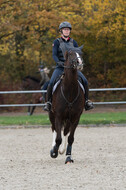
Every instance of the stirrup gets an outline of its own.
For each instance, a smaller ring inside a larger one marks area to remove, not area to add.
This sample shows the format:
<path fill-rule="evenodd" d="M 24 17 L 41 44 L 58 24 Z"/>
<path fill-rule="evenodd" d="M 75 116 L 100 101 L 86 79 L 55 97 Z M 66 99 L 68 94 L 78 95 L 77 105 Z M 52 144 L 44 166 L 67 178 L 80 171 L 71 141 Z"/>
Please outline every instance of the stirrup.
<path fill-rule="evenodd" d="M 85 111 L 89 110 L 94 108 L 94 107 L 93 103 L 89 100 L 86 100 L 85 103 Z"/>
<path fill-rule="evenodd" d="M 47 112 L 51 111 L 51 109 L 52 103 L 48 101 L 45 106 L 44 109 L 44 111 L 49 111 Z"/>

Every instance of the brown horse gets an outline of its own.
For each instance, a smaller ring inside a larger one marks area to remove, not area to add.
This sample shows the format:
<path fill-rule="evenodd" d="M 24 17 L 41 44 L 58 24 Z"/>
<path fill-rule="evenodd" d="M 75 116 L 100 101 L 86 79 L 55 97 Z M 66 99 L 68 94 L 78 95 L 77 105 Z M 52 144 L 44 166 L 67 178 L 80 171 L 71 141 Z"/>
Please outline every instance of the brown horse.
<path fill-rule="evenodd" d="M 25 90 L 39 90 L 41 89 L 40 80 L 34 77 L 30 76 L 26 76 L 22 81 L 22 89 Z M 41 93 L 37 93 L 35 94 L 33 93 L 29 95 L 29 100 L 31 105 L 32 104 L 42 103 L 41 98 L 42 94 L 41 96 Z M 32 115 L 36 107 L 37 106 L 28 106 L 28 115 Z"/>
<path fill-rule="evenodd" d="M 83 111 L 85 102 L 84 93 L 78 81 L 77 70 L 83 67 L 83 65 L 82 60 L 79 54 L 81 53 L 81 49 L 79 48 L 75 48 L 66 52 L 65 58 L 66 60 L 64 66 L 64 76 L 57 88 L 54 92 L 52 102 L 52 109 L 49 113 L 49 117 L 52 125 L 53 137 L 52 150 L 51 148 L 50 154 L 52 158 L 56 158 L 58 155 L 58 150 L 60 154 L 62 154 L 66 151 L 66 159 L 65 163 L 72 162 L 73 162 L 73 160 L 71 156 L 72 146 L 72 145 L 74 141 L 74 136 L 75 130 L 79 122 L 80 117 Z M 62 137 L 65 137 L 65 142 L 66 142 L 67 136 L 68 138 L 67 151 L 65 143 L 62 146 Z"/>

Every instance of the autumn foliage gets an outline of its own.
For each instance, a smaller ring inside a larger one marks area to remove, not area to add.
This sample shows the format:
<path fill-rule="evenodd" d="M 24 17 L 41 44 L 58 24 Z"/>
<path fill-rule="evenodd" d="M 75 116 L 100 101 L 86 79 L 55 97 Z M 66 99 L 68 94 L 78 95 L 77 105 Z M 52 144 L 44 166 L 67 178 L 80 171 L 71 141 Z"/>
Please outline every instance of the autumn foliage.
<path fill-rule="evenodd" d="M 84 51 L 83 57 L 85 64 L 83 72 L 89 81 L 90 87 L 94 88 L 107 87 L 126 87 L 126 19 L 125 14 L 126 4 L 125 0 L 47 0 L 1 0 L 0 3 L 0 84 L 0 88 L 10 90 L 13 88 L 18 89 L 19 85 L 18 85 L 24 76 L 29 75 L 35 75 L 40 61 L 44 61 L 50 69 L 55 65 L 55 63 L 52 58 L 52 44 L 54 39 L 60 36 L 58 29 L 59 24 L 63 21 L 69 21 L 72 25 L 72 30 L 71 35 L 78 43 L 80 45 L 84 44 L 83 53 Z"/>

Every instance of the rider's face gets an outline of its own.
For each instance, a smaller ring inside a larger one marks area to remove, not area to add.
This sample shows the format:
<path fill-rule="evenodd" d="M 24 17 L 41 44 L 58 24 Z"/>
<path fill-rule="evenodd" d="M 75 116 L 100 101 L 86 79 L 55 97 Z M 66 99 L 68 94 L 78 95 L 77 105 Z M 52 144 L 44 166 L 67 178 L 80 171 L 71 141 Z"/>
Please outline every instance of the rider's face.
<path fill-rule="evenodd" d="M 69 36 L 70 34 L 70 28 L 63 28 L 62 30 L 62 34 L 65 36 Z"/>

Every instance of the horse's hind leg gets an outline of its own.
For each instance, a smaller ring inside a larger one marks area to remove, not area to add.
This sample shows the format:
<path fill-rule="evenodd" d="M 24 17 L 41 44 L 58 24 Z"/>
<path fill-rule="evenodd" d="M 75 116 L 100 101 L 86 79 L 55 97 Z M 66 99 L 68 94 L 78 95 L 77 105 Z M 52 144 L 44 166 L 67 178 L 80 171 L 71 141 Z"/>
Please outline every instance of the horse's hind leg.
<path fill-rule="evenodd" d="M 59 148 L 59 152 L 60 154 L 64 154 L 64 153 L 66 150 L 67 143 L 68 135 L 69 134 L 65 135 L 63 134 L 63 130 L 62 132 L 62 143 Z"/>
<path fill-rule="evenodd" d="M 32 115 L 36 107 L 37 106 L 33 106 L 30 112 L 30 115 Z"/>
<path fill-rule="evenodd" d="M 71 124 L 69 120 L 68 119 L 64 126 L 64 133 L 62 129 L 62 143 L 59 148 L 59 153 L 62 154 L 66 151 L 67 143 L 69 133 L 69 129 L 70 125 Z"/>
<path fill-rule="evenodd" d="M 31 115 L 31 106 L 28 106 L 28 110 L 27 114 L 30 115 Z M 31 104 L 32 104 L 31 100 L 30 103 Z"/>
<path fill-rule="evenodd" d="M 28 110 L 27 114 L 30 115 L 31 106 L 28 106 Z"/>

